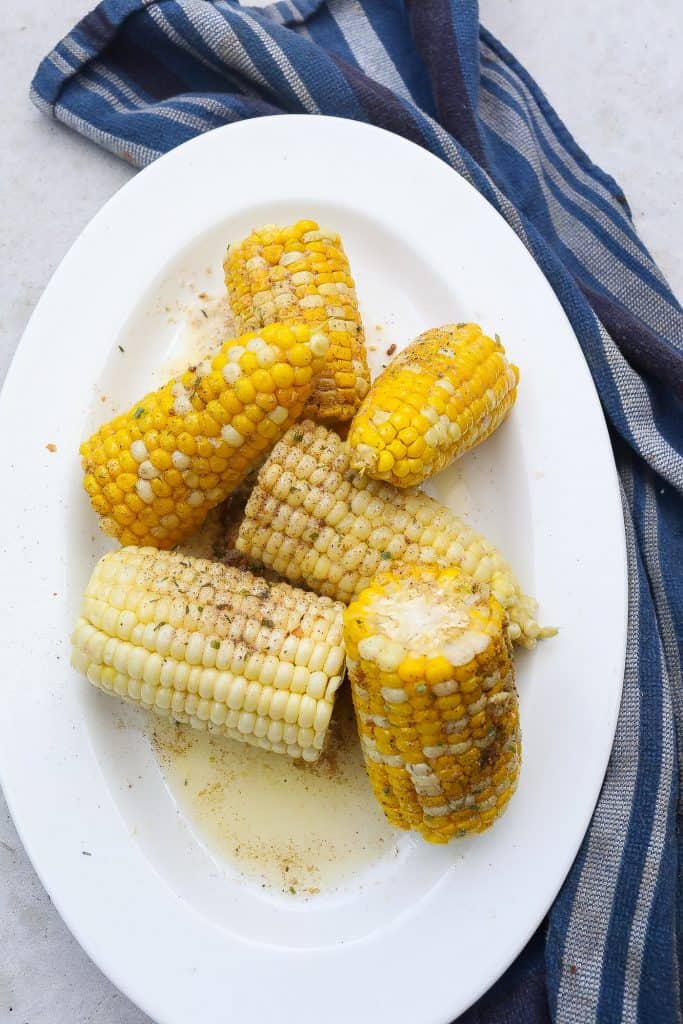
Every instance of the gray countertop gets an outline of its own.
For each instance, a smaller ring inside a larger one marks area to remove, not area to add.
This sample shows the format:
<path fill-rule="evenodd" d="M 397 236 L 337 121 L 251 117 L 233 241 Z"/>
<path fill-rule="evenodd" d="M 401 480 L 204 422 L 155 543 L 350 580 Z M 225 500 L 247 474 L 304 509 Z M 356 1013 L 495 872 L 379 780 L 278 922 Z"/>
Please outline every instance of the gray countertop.
<path fill-rule="evenodd" d="M 683 74 L 679 57 L 683 49 L 683 28 L 679 0 L 656 0 L 636 6 L 625 0 L 577 0 L 572 4 L 541 4 L 536 0 L 480 0 L 482 22 L 507 45 L 535 76 L 579 143 L 599 165 L 616 177 L 630 201 L 638 231 L 679 296 L 683 293 L 683 207 L 680 196 L 680 169 L 683 164 Z M 0 54 L 4 101 L 0 109 L 2 208 L 0 300 L 0 383 L 32 309 L 62 256 L 94 213 L 133 173 L 129 166 L 39 114 L 28 101 L 28 83 L 41 57 L 89 8 L 88 0 L 37 0 L 29 5 L 20 0 L 4 0 Z M 149 1020 L 104 978 L 67 931 L 29 864 L 0 794 L 0 1023 L 15 1024 L 143 1024 Z"/>

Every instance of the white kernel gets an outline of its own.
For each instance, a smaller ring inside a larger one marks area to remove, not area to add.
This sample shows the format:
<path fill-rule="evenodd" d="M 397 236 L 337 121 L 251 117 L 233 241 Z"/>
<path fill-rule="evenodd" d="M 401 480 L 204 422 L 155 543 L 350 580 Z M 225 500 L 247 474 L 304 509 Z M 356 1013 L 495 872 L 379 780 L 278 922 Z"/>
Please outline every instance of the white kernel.
<path fill-rule="evenodd" d="M 328 677 L 324 671 L 318 671 L 310 674 L 306 691 L 311 698 L 318 700 L 324 697 L 328 682 Z"/>
<path fill-rule="evenodd" d="M 267 345 L 262 337 L 258 336 L 249 341 L 246 345 L 246 351 L 256 352 L 260 349 Z"/>
<path fill-rule="evenodd" d="M 138 479 L 135 488 L 139 498 L 146 504 L 150 504 L 154 502 L 155 496 L 150 483 L 146 480 Z"/>
<path fill-rule="evenodd" d="M 271 721 L 268 730 L 267 737 L 273 745 L 281 742 L 284 730 L 284 724 L 279 721 Z"/>
<path fill-rule="evenodd" d="M 138 473 L 141 478 L 146 480 L 150 480 L 160 476 L 160 472 L 148 459 L 139 464 Z"/>
<path fill-rule="evenodd" d="M 296 251 L 284 253 L 280 258 L 279 263 L 282 266 L 287 266 L 292 263 L 297 262 L 303 258 L 303 253 Z"/>
<path fill-rule="evenodd" d="M 243 677 L 239 676 L 233 679 L 229 692 L 227 701 L 228 707 L 234 710 L 239 710 L 243 706 L 247 685 L 247 681 Z"/>
<path fill-rule="evenodd" d="M 381 690 L 381 694 L 384 700 L 390 703 L 396 703 L 396 704 L 405 702 L 408 698 L 406 692 L 400 688 L 395 688 L 383 687 Z"/>
<path fill-rule="evenodd" d="M 309 271 L 299 271 L 292 274 L 291 279 L 292 284 L 297 285 L 304 285 L 313 283 L 315 279 L 313 274 Z"/>
<path fill-rule="evenodd" d="M 227 361 L 222 370 L 222 375 L 225 381 L 229 384 L 234 384 L 242 375 L 242 371 L 239 365 L 235 362 Z"/>
<path fill-rule="evenodd" d="M 327 353 L 329 346 L 329 341 L 326 335 L 320 333 L 316 333 L 310 338 L 309 346 L 314 356 L 322 357 Z M 322 299 L 319 303 L 322 304 Z"/>
<path fill-rule="evenodd" d="M 187 498 L 187 504 L 193 507 L 197 507 L 201 506 L 204 502 L 205 498 L 203 492 L 199 490 L 194 490 Z"/>
<path fill-rule="evenodd" d="M 199 665 L 202 661 L 204 645 L 204 638 L 199 634 L 193 634 L 190 639 L 185 652 L 185 660 L 191 665 Z"/>
<path fill-rule="evenodd" d="M 256 359 L 260 368 L 267 369 L 274 365 L 277 360 L 276 353 L 272 347 L 264 344 L 256 353 Z"/>
<path fill-rule="evenodd" d="M 138 463 L 142 463 L 148 456 L 148 452 L 145 443 L 139 439 L 132 442 L 130 450 L 131 455 Z"/>
<path fill-rule="evenodd" d="M 291 664 L 284 662 L 280 662 L 275 674 L 273 681 L 273 686 L 279 689 L 285 690 L 289 688 L 292 682 L 292 678 L 294 673 L 294 668 Z"/>
<path fill-rule="evenodd" d="M 324 700 L 318 702 L 312 728 L 313 727 L 317 733 L 323 733 L 328 728 L 332 712 L 332 704 Z"/>
<path fill-rule="evenodd" d="M 310 696 L 304 694 L 301 699 L 298 711 L 298 724 L 304 728 L 311 728 L 315 720 L 315 716 L 317 708 L 317 702 Z"/>
<path fill-rule="evenodd" d="M 324 298 L 316 293 L 312 295 L 305 295 L 300 301 L 300 306 L 304 309 L 322 307 L 324 304 Z"/>
<path fill-rule="evenodd" d="M 298 721 L 300 704 L 302 699 L 300 695 L 295 693 L 291 693 L 288 698 L 284 716 L 287 723 L 292 724 Z"/>
<path fill-rule="evenodd" d="M 256 717 L 252 712 L 244 712 L 239 716 L 237 727 L 239 732 L 245 735 L 251 734 L 254 728 Z"/>
<path fill-rule="evenodd" d="M 287 419 L 289 414 L 286 408 L 279 405 L 267 415 L 269 419 L 278 425 L 282 425 Z"/>
<path fill-rule="evenodd" d="M 245 351 L 244 347 L 238 345 L 230 348 L 227 353 L 227 357 L 229 361 L 234 363 L 238 363 Z"/>
<path fill-rule="evenodd" d="M 176 416 L 183 417 L 189 414 L 193 411 L 193 407 L 188 395 L 186 394 L 181 394 L 175 398 L 173 406 L 173 411 Z"/>
<path fill-rule="evenodd" d="M 191 460 L 187 455 L 177 450 L 172 453 L 171 460 L 174 468 L 180 471 L 185 470 L 190 466 Z"/>
<path fill-rule="evenodd" d="M 222 427 L 221 434 L 226 443 L 232 447 L 237 448 L 244 444 L 245 439 L 231 424 L 227 424 Z"/>
<path fill-rule="evenodd" d="M 270 709 L 270 715 L 272 719 L 277 720 L 282 719 L 285 714 L 290 694 L 285 690 L 279 690 L 273 693 Z"/>

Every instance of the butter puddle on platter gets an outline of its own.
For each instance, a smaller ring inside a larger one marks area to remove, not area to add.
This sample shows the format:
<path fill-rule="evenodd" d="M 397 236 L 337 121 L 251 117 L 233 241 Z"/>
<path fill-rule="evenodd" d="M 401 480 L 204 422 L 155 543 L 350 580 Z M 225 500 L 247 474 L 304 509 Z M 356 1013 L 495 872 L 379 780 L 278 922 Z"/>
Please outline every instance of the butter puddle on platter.
<path fill-rule="evenodd" d="M 326 750 L 318 764 L 309 765 L 250 746 L 160 720 L 153 723 L 152 742 L 166 782 L 182 814 L 213 855 L 223 859 L 254 880 L 293 895 L 312 896 L 337 889 L 382 858 L 395 856 L 398 833 L 391 829 L 375 801 L 364 768 L 348 689 L 344 687 L 338 698 Z"/>

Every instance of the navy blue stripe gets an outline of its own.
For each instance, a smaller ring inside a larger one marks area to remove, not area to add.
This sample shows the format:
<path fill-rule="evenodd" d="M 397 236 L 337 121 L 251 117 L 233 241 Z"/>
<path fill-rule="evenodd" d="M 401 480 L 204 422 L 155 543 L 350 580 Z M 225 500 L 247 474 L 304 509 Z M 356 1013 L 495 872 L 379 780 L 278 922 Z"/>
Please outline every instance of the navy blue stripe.
<path fill-rule="evenodd" d="M 639 577 L 639 609 L 638 632 L 641 639 L 639 646 L 639 753 L 631 818 L 618 877 L 615 900 L 606 942 L 607 956 L 605 961 L 598 1005 L 597 1019 L 605 1024 L 621 1024 L 627 953 L 630 935 L 628 924 L 633 918 L 650 835 L 662 765 L 662 698 L 660 664 L 660 641 L 654 608 L 638 544 L 636 552 Z M 636 522 L 643 515 L 645 498 L 644 489 L 639 474 L 635 473 L 633 507 Z M 663 1024 L 674 1017 L 663 1018 Z"/>
<path fill-rule="evenodd" d="M 438 120 L 471 154 L 483 168 L 488 166 L 471 103 L 471 99 L 464 80 L 451 15 L 450 0 L 407 0 L 413 37 L 417 49 L 427 70 L 436 106 Z M 439 35 L 435 37 L 434 25 L 439 25 Z"/>

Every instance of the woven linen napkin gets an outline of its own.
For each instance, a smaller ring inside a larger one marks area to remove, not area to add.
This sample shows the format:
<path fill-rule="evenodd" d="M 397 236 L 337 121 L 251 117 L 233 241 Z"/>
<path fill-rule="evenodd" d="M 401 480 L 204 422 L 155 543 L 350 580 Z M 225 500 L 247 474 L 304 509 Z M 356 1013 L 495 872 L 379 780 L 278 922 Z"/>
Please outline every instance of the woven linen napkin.
<path fill-rule="evenodd" d="M 567 1024 L 634 1022 L 661 1024 L 680 1021 L 681 835 L 678 824 L 682 711 L 680 644 L 683 634 L 682 454 L 683 312 L 634 229 L 627 201 L 619 186 L 581 151 L 534 81 L 507 50 L 480 25 L 475 0 L 286 0 L 265 9 L 245 8 L 230 0 L 103 0 L 40 64 L 30 92 L 37 107 L 139 167 L 197 134 L 241 119 L 285 112 L 335 115 L 373 123 L 399 134 L 436 154 L 479 190 L 518 234 L 554 289 L 580 341 L 607 418 L 621 482 L 629 567 L 629 622 L 623 697 L 611 759 L 595 812 L 578 855 L 544 925 L 494 988 L 460 1019 L 465 1022 L 537 1024 L 550 1019 Z"/>

